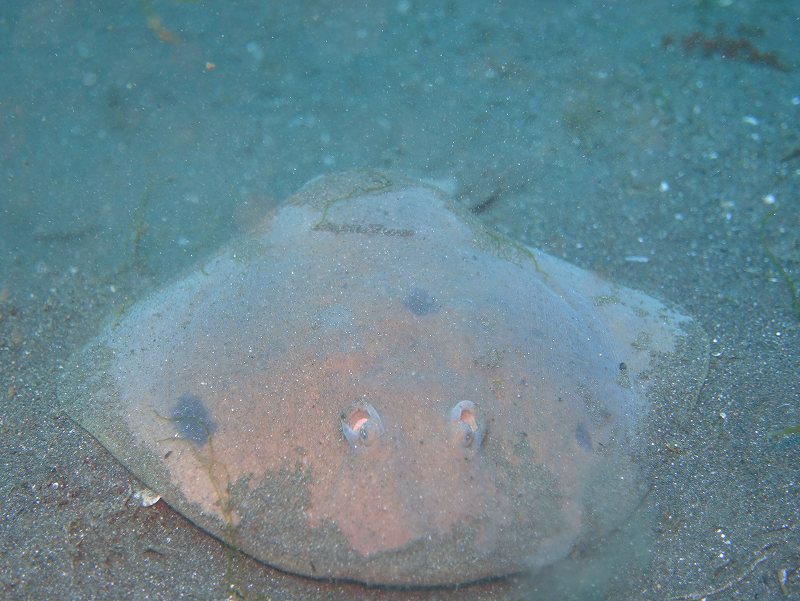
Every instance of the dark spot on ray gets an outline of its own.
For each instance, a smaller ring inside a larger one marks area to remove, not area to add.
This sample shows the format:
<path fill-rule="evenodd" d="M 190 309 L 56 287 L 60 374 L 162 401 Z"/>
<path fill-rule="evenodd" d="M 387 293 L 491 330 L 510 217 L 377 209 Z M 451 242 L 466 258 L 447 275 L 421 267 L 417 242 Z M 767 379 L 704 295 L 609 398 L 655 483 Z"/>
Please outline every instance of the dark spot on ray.
<path fill-rule="evenodd" d="M 438 312 L 439 308 L 437 301 L 426 290 L 419 288 L 413 288 L 403 300 L 404 305 L 414 314 L 420 316 L 427 315 Z"/>
<path fill-rule="evenodd" d="M 579 445 L 583 448 L 588 451 L 592 451 L 592 442 L 590 433 L 584 423 L 580 422 L 576 427 L 575 432 L 575 437 Z"/>
<path fill-rule="evenodd" d="M 200 397 L 186 392 L 179 399 L 172 414 L 172 418 L 181 437 L 190 440 L 199 445 L 204 445 L 212 434 L 216 431 L 217 427 Z"/>

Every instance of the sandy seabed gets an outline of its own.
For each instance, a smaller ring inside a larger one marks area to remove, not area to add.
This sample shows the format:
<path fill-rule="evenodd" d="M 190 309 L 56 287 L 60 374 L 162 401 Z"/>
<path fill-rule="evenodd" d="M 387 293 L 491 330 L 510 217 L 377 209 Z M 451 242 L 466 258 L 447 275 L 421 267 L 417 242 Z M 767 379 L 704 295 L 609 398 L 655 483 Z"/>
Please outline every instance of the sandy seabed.
<path fill-rule="evenodd" d="M 800 87 L 797 39 L 800 7 L 796 2 L 729 1 L 430 3 L 401 0 L 369 3 L 213 3 L 161 0 L 121 3 L 40 1 L 3 3 L 0 9 L 0 170 L 0 464 L 0 594 L 3 598 L 296 599 L 537 599 L 545 595 L 536 579 L 524 577 L 452 591 L 386 591 L 292 577 L 235 554 L 162 503 L 142 508 L 131 496 L 141 486 L 106 451 L 59 410 L 56 382 L 68 358 L 97 332 L 106 319 L 159 285 L 181 274 L 257 221 L 304 182 L 322 173 L 360 167 L 384 168 L 444 182 L 486 222 L 514 238 L 682 308 L 702 325 L 710 340 L 709 374 L 698 396 L 658 409 L 654 417 L 653 484 L 648 500 L 654 520 L 646 567 L 619 572 L 595 597 L 613 599 L 800 599 L 800 438 L 769 434 L 800 422 L 800 313 L 795 285 L 800 279 Z"/>

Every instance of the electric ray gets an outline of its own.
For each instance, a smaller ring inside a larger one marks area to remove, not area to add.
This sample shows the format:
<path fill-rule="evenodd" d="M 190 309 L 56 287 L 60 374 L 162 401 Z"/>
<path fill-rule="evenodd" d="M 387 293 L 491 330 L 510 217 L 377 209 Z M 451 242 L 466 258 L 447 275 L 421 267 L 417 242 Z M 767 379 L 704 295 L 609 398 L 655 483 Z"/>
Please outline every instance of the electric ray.
<path fill-rule="evenodd" d="M 456 584 L 533 569 L 563 560 L 577 545 L 603 536 L 627 519 L 643 496 L 643 433 L 652 403 L 670 386 L 689 395 L 702 379 L 702 344 L 691 344 L 693 321 L 642 293 L 608 283 L 597 276 L 485 228 L 436 187 L 380 172 L 331 175 L 311 181 L 249 236 L 229 246 L 187 276 L 163 288 L 117 317 L 75 358 L 61 387 L 67 411 L 143 482 L 200 527 L 263 562 L 297 574 L 391 585 Z"/>

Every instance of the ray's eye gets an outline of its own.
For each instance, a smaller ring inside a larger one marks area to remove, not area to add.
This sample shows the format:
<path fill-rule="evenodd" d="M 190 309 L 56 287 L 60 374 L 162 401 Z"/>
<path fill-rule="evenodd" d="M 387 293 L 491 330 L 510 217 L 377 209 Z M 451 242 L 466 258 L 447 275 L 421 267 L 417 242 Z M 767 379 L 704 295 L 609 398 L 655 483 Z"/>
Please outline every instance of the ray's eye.
<path fill-rule="evenodd" d="M 384 431 L 381 419 L 376 409 L 364 398 L 352 404 L 341 413 L 341 425 L 342 431 L 351 448 L 356 449 L 373 445 L 379 440 Z"/>
<path fill-rule="evenodd" d="M 455 404 L 449 413 L 449 419 L 454 443 L 465 449 L 477 450 L 481 446 L 485 432 L 485 423 L 480 414 L 478 407 L 474 402 L 467 400 L 462 400 Z"/>

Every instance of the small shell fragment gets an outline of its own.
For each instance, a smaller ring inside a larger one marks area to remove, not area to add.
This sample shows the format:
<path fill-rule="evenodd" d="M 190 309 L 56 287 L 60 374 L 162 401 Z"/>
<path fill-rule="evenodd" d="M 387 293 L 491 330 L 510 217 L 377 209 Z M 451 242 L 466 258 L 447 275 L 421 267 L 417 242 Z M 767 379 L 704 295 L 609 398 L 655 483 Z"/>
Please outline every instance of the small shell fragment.
<path fill-rule="evenodd" d="M 161 498 L 161 496 L 149 488 L 143 487 L 134 490 L 130 498 L 142 507 L 149 507 L 158 502 Z"/>

